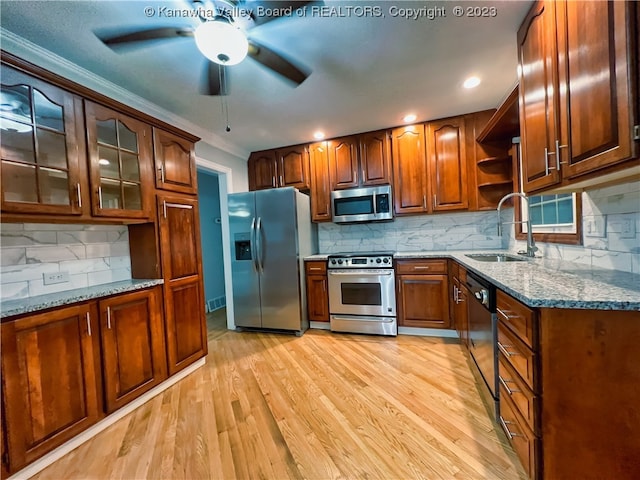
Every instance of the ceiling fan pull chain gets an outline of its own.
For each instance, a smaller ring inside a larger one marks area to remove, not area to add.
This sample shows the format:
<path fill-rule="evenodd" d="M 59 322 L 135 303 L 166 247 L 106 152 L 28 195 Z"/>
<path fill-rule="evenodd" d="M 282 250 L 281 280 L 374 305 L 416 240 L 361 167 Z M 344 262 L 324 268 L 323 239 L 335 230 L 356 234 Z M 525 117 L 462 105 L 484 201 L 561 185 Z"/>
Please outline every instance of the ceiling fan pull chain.
<path fill-rule="evenodd" d="M 220 94 L 222 111 L 222 115 L 225 119 L 226 125 L 225 131 L 230 133 L 231 129 L 229 124 L 228 105 L 226 98 L 227 91 L 226 80 L 226 71 L 223 72 L 225 66 L 222 64 L 218 70 L 219 76 Z"/>

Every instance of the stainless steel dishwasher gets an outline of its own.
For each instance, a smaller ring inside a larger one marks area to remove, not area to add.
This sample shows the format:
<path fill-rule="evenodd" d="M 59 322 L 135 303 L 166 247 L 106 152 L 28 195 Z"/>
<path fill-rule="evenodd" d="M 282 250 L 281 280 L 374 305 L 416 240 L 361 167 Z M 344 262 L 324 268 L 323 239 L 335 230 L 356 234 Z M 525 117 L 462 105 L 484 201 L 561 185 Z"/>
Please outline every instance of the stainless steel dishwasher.
<path fill-rule="evenodd" d="M 481 378 L 479 384 L 482 395 L 489 407 L 494 419 L 498 418 L 499 412 L 498 394 L 499 396 L 497 365 L 497 327 L 496 304 L 496 290 L 493 285 L 468 271 L 466 284 L 470 292 L 468 303 L 469 335 L 469 347 L 472 359 L 477 369 L 474 373 Z"/>

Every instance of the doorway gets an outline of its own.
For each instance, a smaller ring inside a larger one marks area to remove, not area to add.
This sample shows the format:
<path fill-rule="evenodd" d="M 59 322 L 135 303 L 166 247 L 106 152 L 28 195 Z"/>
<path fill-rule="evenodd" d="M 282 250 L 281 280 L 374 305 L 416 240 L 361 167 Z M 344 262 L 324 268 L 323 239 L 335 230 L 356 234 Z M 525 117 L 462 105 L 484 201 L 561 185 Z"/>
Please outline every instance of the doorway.
<path fill-rule="evenodd" d="M 200 219 L 201 241 L 205 302 L 207 317 L 207 326 L 209 339 L 229 329 L 234 329 L 233 312 L 232 302 L 227 302 L 232 296 L 228 216 L 227 211 L 227 194 L 230 190 L 231 182 L 231 169 L 207 160 L 197 158 L 198 196 Z"/>

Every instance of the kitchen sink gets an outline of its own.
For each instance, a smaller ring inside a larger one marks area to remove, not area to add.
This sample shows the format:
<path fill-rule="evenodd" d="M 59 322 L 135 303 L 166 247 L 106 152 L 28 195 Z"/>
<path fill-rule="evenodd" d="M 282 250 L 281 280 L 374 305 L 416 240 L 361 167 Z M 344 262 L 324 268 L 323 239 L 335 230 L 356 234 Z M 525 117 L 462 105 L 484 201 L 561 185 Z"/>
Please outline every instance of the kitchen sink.
<path fill-rule="evenodd" d="M 480 253 L 476 254 L 466 254 L 465 256 L 475 260 L 487 262 L 508 262 L 525 261 L 528 259 L 525 257 L 517 256 L 508 254 L 498 253 Z"/>

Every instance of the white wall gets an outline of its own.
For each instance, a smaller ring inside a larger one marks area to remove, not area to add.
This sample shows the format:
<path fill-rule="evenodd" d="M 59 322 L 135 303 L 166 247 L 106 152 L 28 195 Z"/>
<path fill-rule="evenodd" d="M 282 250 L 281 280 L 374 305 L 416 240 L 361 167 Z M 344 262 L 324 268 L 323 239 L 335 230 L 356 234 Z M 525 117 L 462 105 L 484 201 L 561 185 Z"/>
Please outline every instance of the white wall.
<path fill-rule="evenodd" d="M 0 256 L 1 260 L 0 275 L 1 288 L 0 297 L 3 301 L 21 299 L 37 295 L 52 293 L 117 281 L 131 279 L 131 267 L 127 227 L 115 225 L 65 225 L 17 223 L 3 225 L 0 234 Z M 62 272 L 69 272 L 69 282 L 49 285 L 43 285 L 43 273 Z"/>
<path fill-rule="evenodd" d="M 555 258 L 600 267 L 636 273 L 640 273 L 640 180 L 623 184 L 597 189 L 582 193 L 583 224 L 583 244 L 577 246 L 548 243 L 536 243 L 540 250 L 537 254 L 549 258 Z M 514 240 L 514 227 L 505 230 L 504 247 L 513 250 L 526 249 L 526 242 Z M 507 220 L 509 216 L 505 210 L 503 219 Z M 513 217 L 513 209 L 510 209 L 511 220 Z"/>

